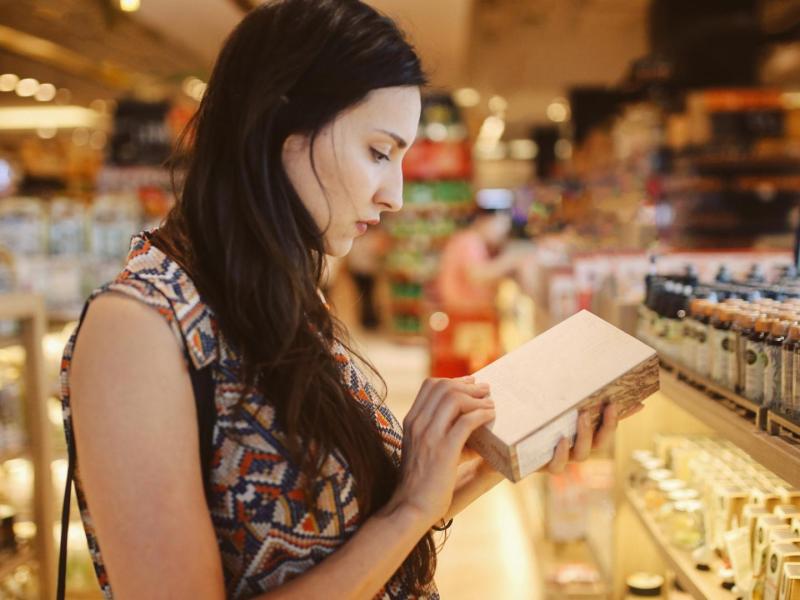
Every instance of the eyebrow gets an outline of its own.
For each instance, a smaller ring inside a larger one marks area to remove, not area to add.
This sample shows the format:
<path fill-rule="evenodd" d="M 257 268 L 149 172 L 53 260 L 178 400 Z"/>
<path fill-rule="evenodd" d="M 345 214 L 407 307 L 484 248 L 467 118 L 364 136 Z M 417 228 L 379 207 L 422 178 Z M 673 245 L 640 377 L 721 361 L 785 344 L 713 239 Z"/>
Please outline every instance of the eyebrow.
<path fill-rule="evenodd" d="M 376 129 L 376 131 L 386 134 L 394 140 L 400 149 L 407 148 L 408 144 L 404 139 L 395 133 L 384 129 Z"/>

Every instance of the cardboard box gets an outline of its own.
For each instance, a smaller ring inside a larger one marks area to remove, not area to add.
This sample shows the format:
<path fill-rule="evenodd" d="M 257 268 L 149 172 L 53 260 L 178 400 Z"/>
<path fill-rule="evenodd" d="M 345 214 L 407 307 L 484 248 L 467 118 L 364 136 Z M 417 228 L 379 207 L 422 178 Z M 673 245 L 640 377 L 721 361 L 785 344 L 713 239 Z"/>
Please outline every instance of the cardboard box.
<path fill-rule="evenodd" d="M 779 596 L 781 600 L 800 600 L 800 563 L 788 563 L 784 565 L 784 569 L 780 587 L 780 592 Z"/>
<path fill-rule="evenodd" d="M 749 502 L 757 505 L 766 507 L 771 513 L 774 507 L 782 503 L 782 499 L 781 495 L 773 491 L 769 488 L 764 488 L 752 490 Z"/>
<path fill-rule="evenodd" d="M 766 560 L 769 547 L 769 541 L 774 530 L 781 530 L 791 532 L 791 528 L 786 524 L 784 520 L 772 515 L 767 516 L 761 516 L 757 518 L 756 533 L 756 538 L 754 546 L 753 563 L 754 574 L 757 576 L 764 572 L 764 563 Z"/>
<path fill-rule="evenodd" d="M 496 411 L 496 420 L 473 433 L 468 443 L 494 468 L 514 482 L 546 465 L 552 458 L 554 449 L 561 437 L 574 438 L 579 411 L 588 413 L 594 426 L 600 422 L 604 407 L 613 401 L 618 407 L 618 414 L 621 419 L 639 403 L 659 389 L 658 357 L 653 349 L 587 311 L 581 311 L 474 374 L 477 381 L 490 384 Z"/>
<path fill-rule="evenodd" d="M 794 544 L 779 543 L 771 546 L 767 563 L 766 576 L 764 591 L 764 600 L 777 600 L 780 587 L 780 579 L 784 571 L 784 565 L 790 563 L 796 563 L 800 562 L 800 547 Z"/>
<path fill-rule="evenodd" d="M 789 504 L 782 504 L 777 506 L 773 510 L 773 514 L 779 517 L 784 519 L 789 524 L 795 519 L 800 517 L 800 509 L 793 505 Z"/>
<path fill-rule="evenodd" d="M 793 532 L 794 533 L 800 537 L 800 518 L 792 518 L 791 523 L 790 521 L 790 526 Z"/>
<path fill-rule="evenodd" d="M 756 527 L 757 519 L 761 516 L 771 516 L 771 514 L 765 507 L 752 504 L 748 504 L 743 507 L 742 511 L 744 524 L 749 530 L 749 534 L 751 553 L 754 551 L 756 540 Z"/>

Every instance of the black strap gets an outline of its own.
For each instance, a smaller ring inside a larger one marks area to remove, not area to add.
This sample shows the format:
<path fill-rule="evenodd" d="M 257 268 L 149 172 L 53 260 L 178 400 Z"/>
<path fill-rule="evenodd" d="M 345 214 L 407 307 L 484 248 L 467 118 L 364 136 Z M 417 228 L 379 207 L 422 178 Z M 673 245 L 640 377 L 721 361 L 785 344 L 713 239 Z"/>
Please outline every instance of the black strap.
<path fill-rule="evenodd" d="M 204 489 L 206 500 L 209 505 L 211 500 L 210 475 L 213 458 L 213 431 L 216 418 L 216 411 L 214 395 L 214 385 L 212 369 L 208 366 L 198 370 L 187 355 L 191 382 L 195 400 L 198 423 L 199 447 Z M 75 435 L 68 446 L 68 466 L 62 510 L 60 547 L 59 554 L 58 577 L 56 600 L 64 600 L 66 582 L 67 543 L 70 520 L 70 505 L 75 463 Z M 88 307 L 88 302 L 82 312 L 78 326 L 79 330 Z"/>

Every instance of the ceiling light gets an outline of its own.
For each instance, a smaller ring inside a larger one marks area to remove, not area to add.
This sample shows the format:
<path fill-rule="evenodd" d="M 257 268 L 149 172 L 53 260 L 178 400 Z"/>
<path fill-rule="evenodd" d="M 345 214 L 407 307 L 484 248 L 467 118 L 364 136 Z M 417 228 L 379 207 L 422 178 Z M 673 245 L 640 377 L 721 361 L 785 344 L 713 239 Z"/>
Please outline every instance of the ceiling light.
<path fill-rule="evenodd" d="M 0 91 L 5 92 L 9 92 L 14 91 L 19 81 L 19 77 L 14 74 L 7 73 L 0 75 Z"/>
<path fill-rule="evenodd" d="M 29 130 L 44 127 L 54 127 L 68 129 L 79 127 L 90 127 L 95 128 L 102 125 L 102 116 L 96 112 L 83 107 L 75 106 L 65 106 L 44 105 L 40 106 L 24 106 L 4 107 L 0 108 L 0 130 Z"/>
<path fill-rule="evenodd" d="M 26 78 L 19 81 L 16 86 L 16 92 L 18 96 L 23 97 L 31 97 L 35 95 L 39 88 L 39 83 L 36 79 L 30 78 Z"/>
<path fill-rule="evenodd" d="M 516 139 L 509 142 L 509 154 L 512 159 L 521 160 L 533 160 L 538 154 L 538 145 L 533 140 L 525 139 Z"/>
<path fill-rule="evenodd" d="M 35 100 L 42 102 L 46 102 L 50 101 L 54 99 L 56 95 L 56 89 L 54 85 L 49 83 L 44 83 L 39 86 L 39 88 L 35 94 Z"/>
<path fill-rule="evenodd" d="M 37 128 L 37 134 L 39 138 L 44 139 L 51 139 L 55 137 L 57 133 L 57 128 L 50 126 L 45 126 Z"/>
<path fill-rule="evenodd" d="M 569 117 L 570 113 L 569 106 L 566 100 L 562 99 L 556 99 L 547 106 L 546 113 L 548 118 L 552 121 L 558 123 L 565 122 Z"/>
<path fill-rule="evenodd" d="M 140 0 L 120 0 L 119 5 L 121 10 L 127 12 L 134 12 L 140 9 Z"/>
<path fill-rule="evenodd" d="M 426 135 L 430 140 L 439 142 L 443 141 L 447 139 L 448 133 L 447 126 L 442 123 L 431 123 L 426 126 L 425 131 Z"/>
<path fill-rule="evenodd" d="M 458 106 L 468 108 L 476 106 L 480 103 L 480 95 L 478 91 L 473 88 L 463 88 L 456 90 L 453 94 L 453 99 Z"/>

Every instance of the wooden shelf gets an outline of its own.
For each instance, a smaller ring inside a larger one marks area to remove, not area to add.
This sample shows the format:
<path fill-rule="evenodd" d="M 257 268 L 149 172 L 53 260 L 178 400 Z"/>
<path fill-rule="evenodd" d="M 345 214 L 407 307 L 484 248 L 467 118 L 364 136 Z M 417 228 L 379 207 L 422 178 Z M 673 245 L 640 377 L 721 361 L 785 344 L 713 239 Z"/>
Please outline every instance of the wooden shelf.
<path fill-rule="evenodd" d="M 23 446 L 19 448 L 0 451 L 0 466 L 7 461 L 14 459 L 27 457 L 30 454 L 27 448 Z"/>
<path fill-rule="evenodd" d="M 0 580 L 4 579 L 10 575 L 19 567 L 27 564 L 31 564 L 35 562 L 35 554 L 33 550 L 28 548 L 13 554 L 10 553 L 0 554 Z"/>
<path fill-rule="evenodd" d="M 718 434 L 734 443 L 748 453 L 752 458 L 796 487 L 800 487 L 800 444 L 795 444 L 761 430 L 752 423 L 702 391 L 681 380 L 674 373 L 661 369 L 661 392 L 678 406 L 715 430 Z"/>
<path fill-rule="evenodd" d="M 666 540 L 652 516 L 647 512 L 642 503 L 631 489 L 626 489 L 625 496 L 628 502 L 653 541 L 662 557 L 670 569 L 674 571 L 679 582 L 683 588 L 695 598 L 713 600 L 731 600 L 735 598 L 734 594 L 721 587 L 719 578 L 711 571 L 705 572 L 697 570 L 691 557 L 688 552 L 674 547 Z"/>

